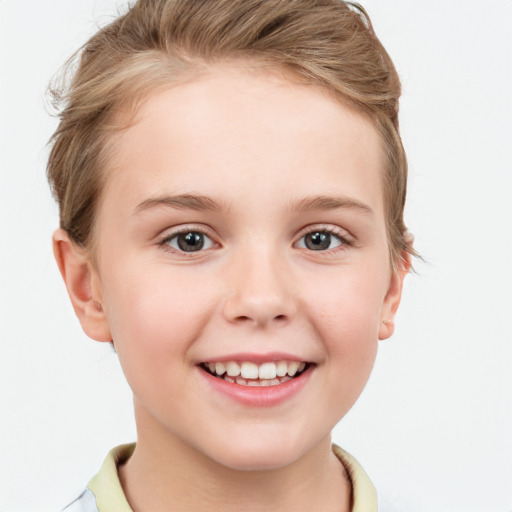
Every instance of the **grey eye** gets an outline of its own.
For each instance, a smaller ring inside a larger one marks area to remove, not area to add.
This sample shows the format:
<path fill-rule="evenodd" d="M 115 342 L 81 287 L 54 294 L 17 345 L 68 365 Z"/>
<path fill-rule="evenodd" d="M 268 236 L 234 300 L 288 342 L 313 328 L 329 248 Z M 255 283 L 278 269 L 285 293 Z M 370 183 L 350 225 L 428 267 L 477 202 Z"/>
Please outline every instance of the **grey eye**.
<path fill-rule="evenodd" d="M 213 240 L 203 233 L 194 231 L 193 231 L 179 233 L 168 239 L 168 245 L 177 250 L 183 252 L 196 252 L 213 247 Z"/>
<path fill-rule="evenodd" d="M 301 238 L 298 243 L 298 247 L 307 249 L 315 251 L 322 251 L 335 248 L 339 246 L 343 243 L 341 239 L 334 234 L 327 231 L 313 231 L 308 233 Z"/>

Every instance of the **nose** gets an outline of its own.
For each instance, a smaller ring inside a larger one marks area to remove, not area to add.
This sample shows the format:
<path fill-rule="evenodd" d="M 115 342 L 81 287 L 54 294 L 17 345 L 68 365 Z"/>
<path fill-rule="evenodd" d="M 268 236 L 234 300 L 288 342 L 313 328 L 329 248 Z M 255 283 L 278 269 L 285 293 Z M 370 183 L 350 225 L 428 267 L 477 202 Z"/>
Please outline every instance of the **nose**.
<path fill-rule="evenodd" d="M 264 327 L 270 325 L 284 325 L 292 319 L 296 312 L 296 304 L 293 291 L 293 281 L 286 270 L 286 266 L 279 258 L 259 253 L 240 258 L 238 263 L 232 265 L 229 271 L 229 290 L 224 307 L 224 316 L 229 322 Z"/>

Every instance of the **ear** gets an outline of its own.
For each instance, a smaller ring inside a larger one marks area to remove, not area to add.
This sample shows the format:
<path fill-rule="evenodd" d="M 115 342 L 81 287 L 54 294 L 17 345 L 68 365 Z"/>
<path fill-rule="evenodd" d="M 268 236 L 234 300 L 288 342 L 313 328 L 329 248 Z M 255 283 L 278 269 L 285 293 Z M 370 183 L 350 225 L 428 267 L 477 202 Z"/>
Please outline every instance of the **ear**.
<path fill-rule="evenodd" d="M 393 334 L 395 326 L 394 319 L 400 303 L 402 292 L 403 282 L 411 267 L 411 258 L 409 252 L 403 251 L 397 268 L 393 270 L 390 280 L 389 287 L 385 297 L 381 313 L 381 322 L 379 332 L 379 340 L 384 340 L 388 338 Z"/>
<path fill-rule="evenodd" d="M 103 306 L 100 282 L 98 274 L 85 250 L 77 246 L 69 237 L 68 233 L 62 229 L 57 229 L 53 235 L 53 247 L 54 255 L 65 284 L 75 312 L 85 333 L 91 338 L 97 341 L 112 341 L 112 338 Z"/>

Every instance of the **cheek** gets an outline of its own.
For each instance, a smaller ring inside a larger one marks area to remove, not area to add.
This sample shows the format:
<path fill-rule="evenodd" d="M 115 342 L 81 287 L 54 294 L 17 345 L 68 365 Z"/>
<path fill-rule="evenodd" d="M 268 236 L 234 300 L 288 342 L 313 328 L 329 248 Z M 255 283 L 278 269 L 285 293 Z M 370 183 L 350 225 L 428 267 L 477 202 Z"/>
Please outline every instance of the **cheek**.
<path fill-rule="evenodd" d="M 116 348 L 125 372 L 130 373 L 132 368 L 142 371 L 144 367 L 167 366 L 182 360 L 186 357 L 187 351 L 199 334 L 210 310 L 207 289 L 178 276 L 158 272 L 153 275 L 148 271 L 138 273 L 133 271 L 109 275 L 113 278 L 106 284 L 106 302 L 109 306 L 107 315 Z M 122 278 L 122 274 L 129 277 Z"/>
<path fill-rule="evenodd" d="M 361 393 L 369 378 L 375 361 L 378 345 L 378 335 L 380 324 L 380 314 L 384 293 L 383 287 L 371 280 L 353 278 L 348 275 L 329 282 L 324 289 L 311 296 L 310 308 L 311 322 L 326 351 L 326 366 L 328 370 L 324 375 L 324 410 L 331 410 L 334 423 L 344 416 L 353 405 Z"/>
<path fill-rule="evenodd" d="M 324 285 L 309 293 L 307 299 L 308 309 L 314 311 L 313 317 L 318 319 L 318 328 L 331 333 L 333 338 L 347 341 L 359 339 L 363 340 L 373 335 L 376 339 L 379 327 L 381 311 L 387 289 L 385 278 L 371 273 L 362 272 L 358 275 L 350 271 L 345 273 L 340 271 L 324 280 Z"/>
<path fill-rule="evenodd" d="M 332 393 L 329 398 L 345 410 L 351 406 L 366 384 L 374 364 L 378 346 L 378 339 L 383 301 L 387 290 L 386 281 L 386 273 L 369 272 L 367 268 L 362 268 L 360 272 L 354 272 L 353 268 L 345 272 L 341 269 L 324 281 L 324 287 L 315 287 L 315 293 L 309 294 L 306 308 L 309 312 L 310 322 L 324 346 L 330 369 L 328 376 Z M 340 389 L 345 391 L 340 395 Z"/>

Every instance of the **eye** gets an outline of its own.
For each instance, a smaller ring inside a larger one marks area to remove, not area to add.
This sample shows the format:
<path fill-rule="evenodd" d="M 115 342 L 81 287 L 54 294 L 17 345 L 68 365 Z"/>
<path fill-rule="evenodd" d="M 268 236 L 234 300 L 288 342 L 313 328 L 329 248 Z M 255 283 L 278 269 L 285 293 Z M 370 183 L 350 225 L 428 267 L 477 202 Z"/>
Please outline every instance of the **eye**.
<path fill-rule="evenodd" d="M 212 239 L 202 232 L 190 230 L 191 231 L 185 231 L 169 236 L 162 241 L 162 245 L 167 245 L 179 252 L 196 252 L 211 248 L 214 244 Z"/>
<path fill-rule="evenodd" d="M 308 233 L 299 239 L 296 247 L 308 249 L 314 251 L 324 251 L 333 249 L 347 243 L 345 239 L 331 232 L 324 230 L 316 230 Z"/>

